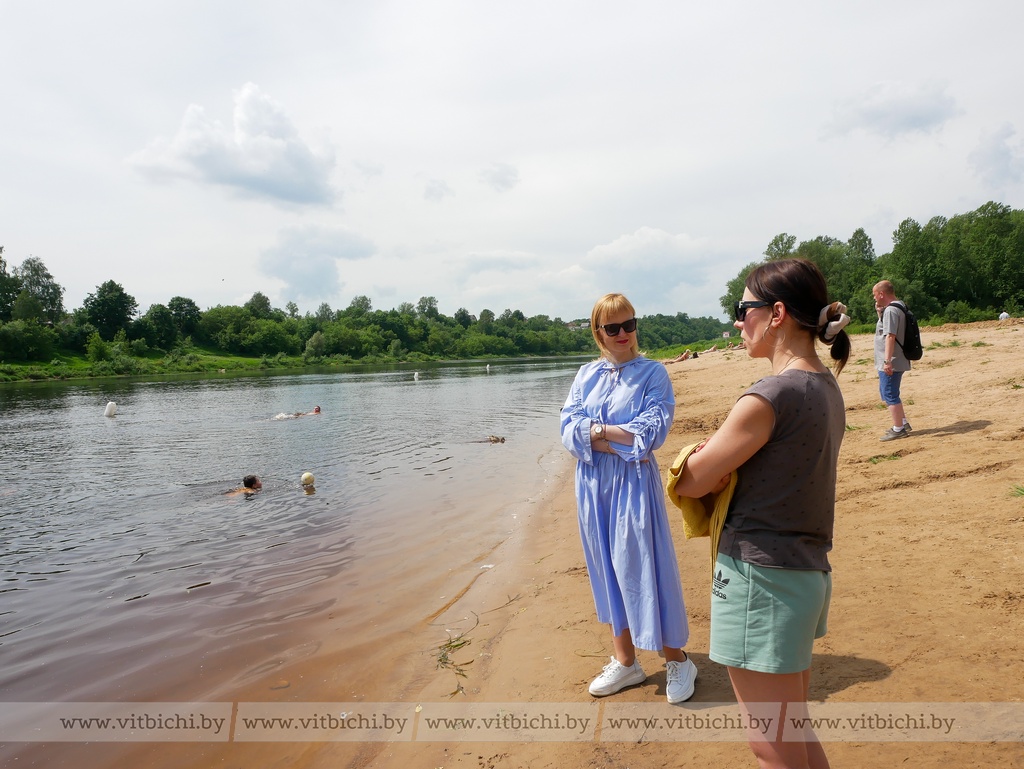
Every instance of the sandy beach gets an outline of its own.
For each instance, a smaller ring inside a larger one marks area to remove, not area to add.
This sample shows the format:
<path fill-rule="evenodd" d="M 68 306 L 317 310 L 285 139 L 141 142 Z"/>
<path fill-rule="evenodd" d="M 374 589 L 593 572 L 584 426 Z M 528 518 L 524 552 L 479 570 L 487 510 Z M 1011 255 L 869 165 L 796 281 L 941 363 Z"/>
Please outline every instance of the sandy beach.
<path fill-rule="evenodd" d="M 834 589 L 828 635 L 815 645 L 811 700 L 829 705 L 873 703 L 944 703 L 945 712 L 992 703 L 1020 703 L 1024 694 L 1024 574 L 1024 497 L 1013 493 L 1024 484 L 1024 320 L 1010 320 L 922 329 L 926 355 L 904 379 L 903 397 L 914 432 L 906 439 L 885 443 L 878 440 L 889 424 L 878 394 L 869 336 L 855 336 L 851 362 L 840 378 L 849 422 L 841 454 L 833 565 Z M 508 536 L 439 582 L 435 605 L 411 604 L 394 585 L 395 616 L 411 620 L 368 642 L 365 628 L 354 634 L 340 619 L 324 621 L 321 649 L 303 659 L 280 659 L 259 682 L 223 697 L 238 703 L 323 703 L 323 713 L 351 704 L 393 703 L 428 713 L 461 705 L 473 712 L 585 713 L 597 722 L 614 706 L 664 707 L 669 714 L 699 712 L 703 704 L 735 703 L 725 669 L 708 660 L 709 540 L 684 541 L 677 512 L 670 508 L 691 628 L 688 650 L 700 671 L 695 696 L 684 710 L 664 704 L 665 668 L 656 653 L 640 652 L 648 681 L 604 700 L 591 699 L 585 688 L 612 652 L 608 628 L 597 624 L 578 539 L 571 464 L 567 461 L 544 495 L 531 501 Z M 391 741 L 332 741 L 317 734 L 311 741 L 138 746 L 136 766 L 437 768 L 755 766 L 746 742 L 718 738 L 675 740 L 646 736 L 616 742 L 603 733 L 578 740 L 537 736 L 488 741 L 479 736 L 425 740 L 422 719 L 414 743 L 408 731 Z M 669 365 L 678 401 L 674 426 L 658 457 L 663 472 L 681 448 L 712 433 L 744 388 L 767 372 L 767 364 L 729 350 Z M 1019 722 L 1000 724 L 1010 739 L 965 742 L 930 738 L 913 727 L 886 741 L 841 739 L 825 744 L 832 766 L 1024 767 L 1024 739 Z"/>

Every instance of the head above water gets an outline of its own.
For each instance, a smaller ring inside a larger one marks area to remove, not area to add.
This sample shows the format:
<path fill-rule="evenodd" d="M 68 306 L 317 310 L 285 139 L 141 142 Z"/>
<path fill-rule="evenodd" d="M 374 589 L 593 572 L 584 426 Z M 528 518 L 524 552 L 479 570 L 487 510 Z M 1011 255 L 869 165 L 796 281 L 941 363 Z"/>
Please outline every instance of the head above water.
<path fill-rule="evenodd" d="M 318 413 L 317 414 L 321 413 L 321 408 L 318 404 L 314 409 L 314 413 Z"/>
<path fill-rule="evenodd" d="M 243 478 L 243 486 L 248 489 L 256 490 L 262 488 L 262 483 L 256 475 L 248 475 Z"/>

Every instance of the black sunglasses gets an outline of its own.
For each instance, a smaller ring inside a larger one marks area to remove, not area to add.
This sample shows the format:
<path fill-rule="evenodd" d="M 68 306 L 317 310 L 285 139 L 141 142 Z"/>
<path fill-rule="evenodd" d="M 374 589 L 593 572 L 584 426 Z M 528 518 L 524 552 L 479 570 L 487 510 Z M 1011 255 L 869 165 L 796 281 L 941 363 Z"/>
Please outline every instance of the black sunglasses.
<path fill-rule="evenodd" d="M 637 327 L 637 319 L 634 317 L 624 322 L 607 324 L 599 326 L 608 336 L 617 336 L 620 330 L 623 330 L 627 333 L 631 333 L 635 331 Z"/>
<path fill-rule="evenodd" d="M 737 301 L 734 308 L 734 316 L 736 321 L 740 322 L 744 321 L 748 309 L 770 306 L 771 303 L 763 300 L 749 300 L 747 301 Z"/>

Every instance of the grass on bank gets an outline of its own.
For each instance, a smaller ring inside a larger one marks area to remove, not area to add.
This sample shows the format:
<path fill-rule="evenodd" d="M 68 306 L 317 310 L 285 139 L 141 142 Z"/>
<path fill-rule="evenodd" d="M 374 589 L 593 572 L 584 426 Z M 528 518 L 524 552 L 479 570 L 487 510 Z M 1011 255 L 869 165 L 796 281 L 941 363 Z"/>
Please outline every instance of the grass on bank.
<path fill-rule="evenodd" d="M 355 359 L 347 355 L 335 355 L 318 357 L 280 353 L 255 357 L 227 354 L 222 351 L 195 345 L 177 348 L 168 353 L 151 349 L 141 355 L 126 353 L 123 348 L 111 342 L 109 355 L 104 360 L 91 360 L 90 356 L 63 350 L 47 364 L 32 362 L 0 362 L 0 383 L 23 381 L 52 381 L 97 378 L 124 377 L 160 377 L 166 375 L 231 373 L 235 374 L 276 372 L 287 373 L 311 369 L 340 368 L 348 366 L 379 365 L 439 361 L 444 359 L 413 352 L 397 358 L 386 355 L 373 355 Z"/>

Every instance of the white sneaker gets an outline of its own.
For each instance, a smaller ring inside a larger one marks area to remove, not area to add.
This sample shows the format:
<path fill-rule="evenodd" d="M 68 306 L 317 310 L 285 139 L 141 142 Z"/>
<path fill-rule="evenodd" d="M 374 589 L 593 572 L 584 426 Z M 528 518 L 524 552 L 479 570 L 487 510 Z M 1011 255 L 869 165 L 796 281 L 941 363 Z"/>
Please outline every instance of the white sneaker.
<path fill-rule="evenodd" d="M 589 687 L 589 692 L 594 696 L 606 696 L 616 693 L 625 687 L 641 683 L 646 680 L 646 675 L 640 665 L 639 660 L 635 660 L 632 666 L 627 667 L 618 662 L 615 658 L 611 657 L 609 662 L 603 669 L 602 673 L 593 680 Z"/>
<path fill-rule="evenodd" d="M 693 696 L 695 688 L 695 681 L 697 677 L 697 670 L 693 662 L 688 658 L 683 662 L 670 661 L 666 663 L 667 675 L 666 690 L 668 703 L 674 704 L 688 700 Z"/>

